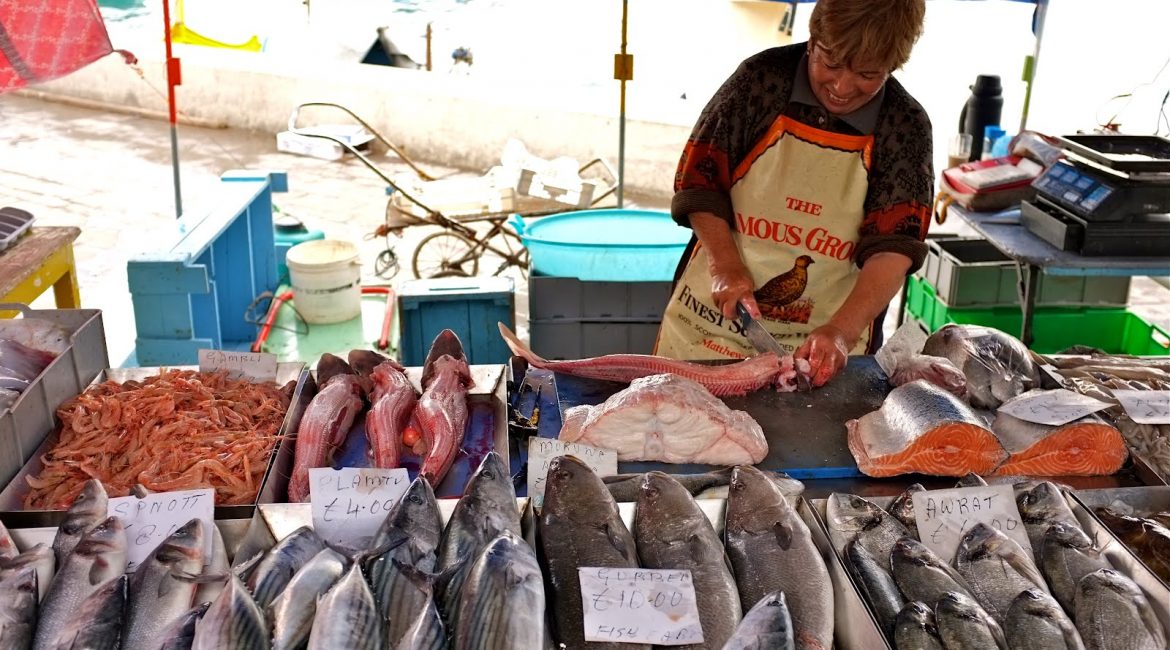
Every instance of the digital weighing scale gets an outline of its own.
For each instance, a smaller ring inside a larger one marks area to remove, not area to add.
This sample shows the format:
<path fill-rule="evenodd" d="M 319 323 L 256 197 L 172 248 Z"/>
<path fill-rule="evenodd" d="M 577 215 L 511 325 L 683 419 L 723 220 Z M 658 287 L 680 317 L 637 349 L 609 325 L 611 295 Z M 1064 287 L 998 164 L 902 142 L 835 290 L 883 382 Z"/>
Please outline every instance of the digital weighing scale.
<path fill-rule="evenodd" d="M 1062 250 L 1078 252 L 1083 255 L 1134 256 L 1167 255 L 1170 250 L 1170 139 L 1152 136 L 1108 135 L 1072 135 L 1057 138 L 1067 155 L 1039 176 L 1032 184 L 1038 194 L 1035 199 L 1022 201 L 1020 222 L 1032 233 Z"/>

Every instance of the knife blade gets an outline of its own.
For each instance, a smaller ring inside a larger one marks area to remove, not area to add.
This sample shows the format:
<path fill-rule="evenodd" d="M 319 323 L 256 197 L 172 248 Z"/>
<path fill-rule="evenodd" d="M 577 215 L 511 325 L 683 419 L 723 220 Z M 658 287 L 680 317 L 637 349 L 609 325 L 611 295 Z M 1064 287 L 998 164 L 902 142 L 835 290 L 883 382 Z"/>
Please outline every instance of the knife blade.
<path fill-rule="evenodd" d="M 753 319 L 742 303 L 737 303 L 736 308 L 740 319 L 744 334 L 755 350 L 761 353 L 773 353 L 780 357 L 786 356 L 784 351 L 768 331 L 757 321 Z"/>

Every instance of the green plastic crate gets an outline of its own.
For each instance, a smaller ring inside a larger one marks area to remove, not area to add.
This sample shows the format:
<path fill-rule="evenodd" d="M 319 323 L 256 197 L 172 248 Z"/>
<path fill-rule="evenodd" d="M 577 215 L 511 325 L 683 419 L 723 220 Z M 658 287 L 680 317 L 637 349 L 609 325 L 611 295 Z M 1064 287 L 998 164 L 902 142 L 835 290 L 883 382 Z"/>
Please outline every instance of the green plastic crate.
<path fill-rule="evenodd" d="M 1075 345 L 1084 345 L 1098 348 L 1110 353 L 1138 355 L 1170 355 L 1170 333 L 1125 309 L 1069 307 L 1037 307 L 1033 320 L 1033 350 L 1040 353 L 1056 353 Z M 958 309 L 949 307 L 938 299 L 933 288 L 920 278 L 912 276 L 908 278 L 906 310 L 909 315 L 923 323 L 930 333 L 949 323 L 985 325 L 1019 336 L 1023 319 L 1020 309 L 1014 306 Z"/>

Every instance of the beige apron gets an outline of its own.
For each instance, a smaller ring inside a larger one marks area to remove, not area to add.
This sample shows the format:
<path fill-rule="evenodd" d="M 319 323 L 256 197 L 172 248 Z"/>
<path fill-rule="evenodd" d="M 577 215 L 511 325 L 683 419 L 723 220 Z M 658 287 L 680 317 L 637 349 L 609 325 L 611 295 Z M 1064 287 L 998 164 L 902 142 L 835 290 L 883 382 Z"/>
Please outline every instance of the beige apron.
<path fill-rule="evenodd" d="M 751 275 L 764 326 L 788 352 L 802 344 L 809 332 L 828 321 L 853 289 L 859 270 L 852 261 L 863 217 L 873 137 L 845 135 L 819 130 L 781 115 L 735 171 L 730 194 L 735 216 L 732 236 Z M 707 253 L 697 245 L 665 309 L 655 354 L 678 359 L 715 359 L 740 358 L 756 354 L 742 333 L 738 320 L 723 318 L 712 298 Z M 865 352 L 871 332 L 866 330 L 851 353 Z"/>

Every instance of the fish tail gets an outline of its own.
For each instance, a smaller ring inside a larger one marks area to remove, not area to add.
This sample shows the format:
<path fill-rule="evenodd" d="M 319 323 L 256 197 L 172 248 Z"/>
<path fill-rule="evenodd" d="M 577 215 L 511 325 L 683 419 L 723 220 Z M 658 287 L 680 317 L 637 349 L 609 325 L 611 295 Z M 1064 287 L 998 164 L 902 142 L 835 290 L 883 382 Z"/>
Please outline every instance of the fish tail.
<path fill-rule="evenodd" d="M 541 367 L 549 362 L 538 355 L 525 345 L 507 326 L 500 322 L 496 323 L 507 345 L 514 354 L 523 358 L 530 364 L 537 367 Z"/>

